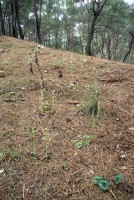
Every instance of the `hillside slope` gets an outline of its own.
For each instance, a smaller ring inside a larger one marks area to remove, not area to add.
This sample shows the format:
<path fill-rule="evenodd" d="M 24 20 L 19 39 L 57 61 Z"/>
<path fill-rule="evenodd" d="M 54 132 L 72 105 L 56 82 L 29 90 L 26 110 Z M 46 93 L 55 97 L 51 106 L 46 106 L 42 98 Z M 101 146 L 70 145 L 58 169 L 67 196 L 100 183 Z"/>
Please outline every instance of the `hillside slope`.
<path fill-rule="evenodd" d="M 34 61 L 35 44 L 22 40 L 1 36 L 0 42 L 0 109 L 0 182 L 0 200 L 16 200 L 20 199 L 33 200 L 107 200 L 117 199 L 120 200 L 133 200 L 134 182 L 134 154 L 133 150 L 134 142 L 134 65 L 123 64 L 106 60 L 48 48 L 38 48 L 38 54 L 39 64 L 45 83 L 41 87 L 40 74 L 38 68 Z M 111 183 L 108 191 L 104 192 L 92 182 L 92 176 L 102 176 L 108 179 Z M 123 182 L 117 186 L 113 182 L 113 177 L 117 174 L 124 174 Z M 97 100 L 97 111 L 93 113 L 90 107 L 92 97 L 93 103 Z M 34 74 L 30 72 L 29 67 L 30 61 L 28 57 L 29 53 L 32 59 Z"/>

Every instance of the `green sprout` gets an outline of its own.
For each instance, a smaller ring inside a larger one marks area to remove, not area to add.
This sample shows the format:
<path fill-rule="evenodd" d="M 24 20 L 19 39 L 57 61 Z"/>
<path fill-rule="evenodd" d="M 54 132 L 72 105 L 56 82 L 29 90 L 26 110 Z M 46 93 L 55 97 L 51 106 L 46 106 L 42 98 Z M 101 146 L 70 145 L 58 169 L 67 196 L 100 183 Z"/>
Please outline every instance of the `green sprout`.
<path fill-rule="evenodd" d="M 43 115 L 44 109 L 44 101 L 43 103 L 44 94 L 43 83 L 41 79 L 40 86 L 40 91 L 39 104 L 39 112 L 42 116 Z"/>
<path fill-rule="evenodd" d="M 55 97 L 56 99 L 55 95 L 55 91 L 52 91 L 52 98 L 51 103 L 52 115 L 55 111 Z"/>
<path fill-rule="evenodd" d="M 107 179 L 100 176 L 94 176 L 92 179 L 93 183 L 99 187 L 102 191 L 107 191 L 109 189 L 110 183 Z M 117 174 L 114 178 L 114 182 L 117 186 L 118 185 L 121 183 L 124 176 L 123 174 Z"/>
<path fill-rule="evenodd" d="M 0 161 L 3 159 L 4 155 L 2 151 L 0 149 Z"/>
<path fill-rule="evenodd" d="M 98 119 L 100 115 L 100 107 L 99 94 L 97 85 L 96 82 L 93 86 L 93 91 L 91 95 L 90 93 L 90 89 L 88 89 L 90 88 L 86 89 L 85 101 L 86 101 L 84 105 L 81 105 L 80 109 L 85 115 L 90 116 L 94 116 Z M 87 94 L 88 92 L 88 96 Z"/>
<path fill-rule="evenodd" d="M 45 133 L 42 139 L 46 142 L 46 146 L 45 155 L 45 160 L 48 161 L 49 159 L 49 148 L 50 138 L 49 129 L 47 128 L 45 128 Z"/>
<path fill-rule="evenodd" d="M 79 149 L 81 149 L 83 145 L 89 146 L 92 140 L 96 138 L 96 136 L 94 135 L 90 135 L 87 134 L 83 135 L 83 137 L 75 143 L 75 147 Z"/>
<path fill-rule="evenodd" d="M 123 174 L 117 174 L 114 178 L 114 183 L 117 185 L 121 183 L 124 176 Z"/>
<path fill-rule="evenodd" d="M 67 171 L 70 169 L 68 168 L 66 163 L 64 163 L 63 168 L 66 172 Z"/>
<path fill-rule="evenodd" d="M 83 142 L 84 141 L 80 140 L 75 143 L 75 147 L 79 149 L 82 148 L 83 144 Z"/>
<path fill-rule="evenodd" d="M 102 177 L 98 176 L 94 176 L 92 179 L 92 180 L 96 186 L 97 185 L 102 191 L 107 191 L 109 189 L 110 183 L 108 180 Z"/>
<path fill-rule="evenodd" d="M 34 160 L 35 160 L 36 156 L 36 140 L 35 142 L 36 134 L 36 129 L 34 128 L 32 128 L 32 138 L 33 148 L 33 152 L 31 153 Z"/>

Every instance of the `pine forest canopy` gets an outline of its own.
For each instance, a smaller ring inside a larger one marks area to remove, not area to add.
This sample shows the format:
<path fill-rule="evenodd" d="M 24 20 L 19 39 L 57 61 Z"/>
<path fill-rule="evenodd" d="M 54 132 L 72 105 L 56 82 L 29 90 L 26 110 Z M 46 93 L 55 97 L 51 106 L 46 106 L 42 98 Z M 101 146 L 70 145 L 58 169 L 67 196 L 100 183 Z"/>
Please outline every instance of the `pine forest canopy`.
<path fill-rule="evenodd" d="M 7 35 L 24 39 L 31 41 L 35 41 L 46 46 L 56 48 L 67 50 L 108 59 L 110 60 L 121 61 L 130 63 L 134 63 L 134 4 L 130 5 L 123 0 L 22 0 L 0 0 L 0 34 Z"/>

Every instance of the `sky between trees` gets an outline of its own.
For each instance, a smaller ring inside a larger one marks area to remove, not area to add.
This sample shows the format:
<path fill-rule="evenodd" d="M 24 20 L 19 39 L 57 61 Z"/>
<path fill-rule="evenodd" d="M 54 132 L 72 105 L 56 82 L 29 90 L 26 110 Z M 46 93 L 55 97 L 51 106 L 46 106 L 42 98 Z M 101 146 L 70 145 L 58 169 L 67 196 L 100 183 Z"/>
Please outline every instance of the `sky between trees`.
<path fill-rule="evenodd" d="M 130 4 L 134 3 L 134 0 L 123 0 L 126 2 Z"/>

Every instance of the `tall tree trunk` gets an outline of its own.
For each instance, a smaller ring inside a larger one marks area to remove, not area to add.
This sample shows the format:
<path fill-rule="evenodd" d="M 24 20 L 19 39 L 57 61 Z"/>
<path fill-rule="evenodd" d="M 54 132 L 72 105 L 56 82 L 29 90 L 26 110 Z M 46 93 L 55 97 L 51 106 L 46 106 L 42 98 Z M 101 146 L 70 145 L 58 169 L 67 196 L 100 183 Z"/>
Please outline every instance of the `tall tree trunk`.
<path fill-rule="evenodd" d="M 83 54 L 84 53 L 82 41 L 82 37 L 80 33 L 80 41 L 81 53 Z"/>
<path fill-rule="evenodd" d="M 19 9 L 19 0 L 14 0 L 15 7 L 16 19 L 18 27 L 19 34 L 21 39 L 24 39 L 24 35 L 20 24 Z"/>
<path fill-rule="evenodd" d="M 4 21 L 3 16 L 2 8 L 1 1 L 0 2 L 0 16 L 1 30 L 1 34 L 4 35 L 5 35 Z"/>
<path fill-rule="evenodd" d="M 87 47 L 86 52 L 87 50 L 87 55 L 90 55 L 91 57 L 92 53 L 91 44 L 92 42 L 94 33 L 96 21 L 97 20 L 97 16 L 93 16 L 93 19 L 91 24 L 90 31 L 88 36 Z"/>
<path fill-rule="evenodd" d="M 11 36 L 12 36 L 12 26 L 11 13 L 9 13 L 7 21 L 8 23 L 8 35 Z"/>
<path fill-rule="evenodd" d="M 106 34 L 108 34 L 107 39 L 107 59 L 110 60 L 111 58 L 111 40 L 110 31 L 108 29 L 108 33 Z"/>
<path fill-rule="evenodd" d="M 58 49 L 58 30 L 56 30 L 55 37 L 55 49 Z"/>
<path fill-rule="evenodd" d="M 131 35 L 131 39 L 128 52 L 126 54 L 123 60 L 123 62 L 125 62 L 127 58 L 131 51 L 133 45 L 134 37 L 134 33 L 130 33 Z"/>
<path fill-rule="evenodd" d="M 36 30 L 37 38 L 37 42 L 41 44 L 42 41 L 41 36 L 41 8 L 42 4 L 41 6 L 42 2 L 41 0 L 34 0 L 34 11 L 36 23 Z"/>
<path fill-rule="evenodd" d="M 105 41 L 105 33 L 102 33 L 101 36 L 101 58 L 104 58 L 105 57 L 104 53 Z"/>
<path fill-rule="evenodd" d="M 113 58 L 116 62 L 117 50 L 118 46 L 119 36 L 115 36 L 115 43 L 113 55 Z"/>
<path fill-rule="evenodd" d="M 87 55 L 91 56 L 92 54 L 92 47 L 91 47 L 94 34 L 95 28 L 96 23 L 99 16 L 107 0 L 92 0 L 91 4 L 92 6 L 93 16 L 91 24 L 89 33 L 88 34 L 87 45 L 86 49 Z"/>
<path fill-rule="evenodd" d="M 12 36 L 14 37 L 18 37 L 17 32 L 16 21 L 15 10 L 14 5 L 14 1 L 12 0 L 10 0 L 11 11 L 12 21 Z"/>

